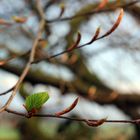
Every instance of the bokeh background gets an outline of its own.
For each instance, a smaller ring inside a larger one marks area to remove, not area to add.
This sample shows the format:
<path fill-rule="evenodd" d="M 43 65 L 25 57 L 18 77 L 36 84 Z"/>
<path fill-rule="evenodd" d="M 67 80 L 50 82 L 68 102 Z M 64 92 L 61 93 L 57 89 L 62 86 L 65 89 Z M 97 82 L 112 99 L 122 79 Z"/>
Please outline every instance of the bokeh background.
<path fill-rule="evenodd" d="M 68 48 L 75 41 L 78 30 L 82 36 L 80 44 L 88 42 L 93 36 L 97 28 L 101 27 L 101 35 L 108 31 L 114 24 L 119 14 L 120 7 L 124 8 L 125 13 L 122 21 L 118 28 L 112 34 L 105 38 L 97 41 L 90 45 L 67 54 L 65 54 L 50 60 L 51 61 L 44 60 L 36 64 L 33 64 L 29 73 L 22 84 L 16 96 L 12 102 L 9 108 L 23 112 L 26 112 L 23 106 L 26 96 L 35 93 L 45 91 L 49 93 L 50 99 L 43 107 L 40 112 L 44 114 L 57 112 L 67 107 L 73 102 L 76 97 L 80 97 L 79 103 L 74 110 L 70 112 L 67 116 L 91 119 L 98 119 L 105 118 L 115 120 L 139 119 L 140 115 L 140 77 L 139 73 L 140 69 L 140 6 L 139 2 L 135 4 L 127 5 L 133 0 L 110 0 L 103 10 L 94 14 L 83 16 L 69 20 L 60 20 L 63 18 L 78 15 L 92 11 L 96 8 L 101 1 L 97 0 L 41 0 L 47 20 L 53 22 L 48 22 L 44 32 L 43 37 L 47 42 L 43 48 L 39 48 L 36 53 L 36 59 L 56 54 Z M 28 119 L 4 112 L 0 114 L 0 140 L 18 140 L 22 139 L 46 140 L 122 140 L 136 140 L 140 138 L 140 125 L 126 124 L 105 124 L 96 128 L 89 127 L 82 123 L 74 122 L 68 120 L 64 120 L 48 118 L 34 118 Z M 0 24 L 0 60 L 4 60 L 12 56 L 24 54 L 30 50 L 37 33 L 40 17 L 37 10 L 35 0 L 0 0 L 0 19 L 4 19 L 9 24 L 5 25 Z M 14 59 L 4 65 L 0 66 L 0 92 L 3 92 L 15 85 L 25 65 L 28 61 L 28 56 Z M 12 18 L 16 16 L 28 18 L 26 22 L 21 24 L 16 22 Z M 10 91 L 7 95 L 0 96 L 0 107 L 6 102 L 11 93 Z M 61 12 L 62 5 L 64 5 L 65 10 L 61 18 L 57 19 Z"/>

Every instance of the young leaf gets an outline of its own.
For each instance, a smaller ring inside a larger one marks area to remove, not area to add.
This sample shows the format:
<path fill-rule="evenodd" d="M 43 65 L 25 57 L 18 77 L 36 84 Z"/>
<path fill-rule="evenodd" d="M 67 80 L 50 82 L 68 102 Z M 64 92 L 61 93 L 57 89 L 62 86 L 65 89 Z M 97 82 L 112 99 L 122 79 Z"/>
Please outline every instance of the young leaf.
<path fill-rule="evenodd" d="M 39 109 L 40 109 L 45 102 L 49 99 L 49 96 L 47 92 L 43 92 L 39 93 L 36 93 L 31 95 L 27 97 L 25 102 L 25 106 L 28 112 L 32 111 L 34 109 L 38 110 Z"/>

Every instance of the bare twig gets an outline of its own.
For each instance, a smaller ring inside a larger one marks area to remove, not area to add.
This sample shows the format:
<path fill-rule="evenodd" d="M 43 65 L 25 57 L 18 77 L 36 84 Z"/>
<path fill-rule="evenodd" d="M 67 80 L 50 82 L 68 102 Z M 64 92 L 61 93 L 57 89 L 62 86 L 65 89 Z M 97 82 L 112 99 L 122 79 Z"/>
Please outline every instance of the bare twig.
<path fill-rule="evenodd" d="M 6 95 L 7 94 L 12 91 L 15 87 L 14 85 L 13 87 L 12 87 L 6 91 L 5 91 L 1 93 L 0 92 L 0 96 Z"/>
<path fill-rule="evenodd" d="M 18 56 L 14 56 L 5 60 L 0 60 L 0 66 L 7 64 L 7 63 L 15 58 L 19 57 Z"/>
<path fill-rule="evenodd" d="M 93 11 L 79 15 L 74 16 L 67 18 L 63 18 L 59 19 L 59 18 L 55 20 L 49 21 L 46 22 L 49 23 L 60 21 L 71 20 L 72 20 L 72 19 L 84 16 L 90 15 L 95 13 L 100 10 L 100 12 L 103 12 L 103 10 L 101 10 L 103 7 L 104 9 L 104 7 L 108 1 L 107 0 L 103 0 L 102 3 L 98 4 L 100 5 L 94 10 L 96 11 Z M 131 2 L 127 4 L 117 6 L 117 8 L 120 7 L 124 8 L 129 7 L 139 2 L 139 1 L 136 0 L 136 1 Z M 37 1 L 37 6 L 39 10 L 40 17 L 42 17 L 45 21 L 45 16 L 43 10 L 42 11 L 40 7 L 39 9 L 40 5 L 40 1 L 39 3 L 40 0 Z M 25 56 L 30 53 L 28 51 L 26 55 L 26 53 L 22 55 L 18 56 L 15 57 L 7 60 L 3 63 L 1 64 L 5 64 L 7 63 L 15 58 Z M 100 39 L 108 35 L 111 30 L 109 31 L 105 34 L 103 35 L 105 36 L 101 36 Z M 32 62 L 35 63 L 40 62 L 38 61 L 40 60 L 35 60 L 38 62 Z M 95 37 L 92 41 L 92 43 L 94 39 L 95 41 L 97 38 L 95 40 Z M 83 47 L 82 45 L 78 47 Z M 90 43 L 85 43 L 88 44 L 92 44 Z M 45 59 L 49 59 L 51 58 L 47 58 Z M 108 10 L 110 9 L 105 9 Z M 114 28 L 113 26 L 112 29 Z M 71 50 L 73 49 L 68 49 Z M 64 53 L 66 53 L 65 51 Z"/>
<path fill-rule="evenodd" d="M 49 60 L 56 57 L 66 53 L 69 53 L 75 50 L 86 46 L 91 44 L 97 40 L 99 40 L 108 36 L 113 32 L 114 32 L 119 25 L 122 19 L 123 15 L 123 8 L 122 10 L 121 8 L 120 13 L 118 17 L 118 18 L 115 23 L 111 28 L 111 29 L 104 34 L 102 36 L 98 37 L 100 32 L 100 28 L 97 28 L 96 32 L 91 41 L 89 41 L 89 42 L 82 45 L 78 46 L 77 45 L 78 44 L 80 39 L 81 39 L 80 35 L 77 36 L 79 36 L 76 42 L 76 46 L 75 44 L 74 47 L 71 48 L 73 49 L 68 49 L 61 52 L 53 55 L 49 57 L 46 57 L 36 60 L 33 62 L 31 63 L 37 63 L 43 60 Z"/>
<path fill-rule="evenodd" d="M 140 125 L 140 119 L 130 120 L 107 120 L 106 118 L 104 119 L 98 119 L 100 120 L 94 119 L 87 119 L 89 120 L 82 118 L 74 118 L 62 116 L 55 115 L 53 114 L 35 114 L 31 117 L 37 117 L 52 118 L 63 119 L 79 122 L 83 122 L 90 126 L 95 127 L 102 125 L 104 123 L 113 123 L 120 124 L 118 123 L 131 124 L 135 124 Z M 23 113 L 15 111 L 10 109 L 6 109 L 5 111 L 7 111 L 9 113 L 24 117 L 29 118 L 28 114 Z"/>
<path fill-rule="evenodd" d="M 117 9 L 118 8 L 127 8 L 139 2 L 140 2 L 140 1 L 136 0 L 137 1 L 130 2 L 126 4 L 117 5 L 116 7 L 105 8 L 99 9 L 97 11 L 96 7 L 95 10 L 85 13 L 77 15 L 76 15 L 69 17 L 59 18 L 52 20 L 47 20 L 45 21 L 49 24 L 50 23 L 57 22 L 61 22 L 75 19 L 76 18 L 85 17 L 90 16 L 94 14 L 105 12 L 106 12 Z"/>
<path fill-rule="evenodd" d="M 78 46 L 79 43 L 81 39 L 81 35 L 79 32 L 78 35 L 76 42 L 71 46 L 73 47 L 68 48 L 68 49 L 61 52 L 48 57 L 47 55 L 47 57 L 43 57 L 43 58 L 32 61 L 31 60 L 31 64 L 37 63 L 44 60 L 49 60 L 53 58 L 57 57 L 66 53 L 69 53 L 75 50 L 86 46 L 91 44 L 97 40 L 99 40 L 108 36 L 113 32 L 114 32 L 119 25 L 122 19 L 123 13 L 123 9 L 121 9 L 118 18 L 115 23 L 111 28 L 111 29 L 104 34 L 102 36 L 98 37 L 100 32 L 100 27 L 98 28 L 97 29 L 92 39 L 88 42 L 82 45 Z M 13 88 L 11 88 L 11 90 L 7 90 L 9 91 L 13 90 Z M 4 94 L 9 93 L 7 92 Z M 4 95 L 3 92 L 2 95 Z M 1 93 L 0 95 L 1 97 Z"/>
<path fill-rule="evenodd" d="M 30 68 L 33 61 L 34 61 L 35 53 L 40 37 L 41 38 L 45 23 L 44 17 L 41 18 L 43 19 L 41 20 L 39 26 L 39 30 L 36 38 L 34 42 L 30 53 L 29 60 L 24 69 L 18 81 L 14 87 L 13 91 L 7 102 L 5 104 L 0 110 L 0 112 L 4 111 L 10 104 L 15 96 L 17 92 L 18 88 L 19 90 L 20 85 L 26 76 Z M 41 14 L 42 17 L 43 15 L 42 16 L 42 11 L 40 6 L 38 2 L 40 1 L 37 0 L 38 10 Z"/>

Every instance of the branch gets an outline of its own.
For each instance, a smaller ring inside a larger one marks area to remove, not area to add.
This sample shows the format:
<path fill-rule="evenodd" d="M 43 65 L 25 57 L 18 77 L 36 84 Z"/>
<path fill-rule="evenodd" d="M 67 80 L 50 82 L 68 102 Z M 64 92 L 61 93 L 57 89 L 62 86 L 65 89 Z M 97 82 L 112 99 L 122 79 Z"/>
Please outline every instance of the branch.
<path fill-rule="evenodd" d="M 93 14 L 97 12 L 98 6 L 96 10 L 95 8 L 95 11 L 89 12 L 79 15 L 74 16 L 72 17 L 59 19 L 50 21 L 47 21 L 47 23 L 49 23 L 56 22 L 60 20 L 62 21 L 67 20 L 71 20 L 75 18 L 81 17 L 82 15 L 82 17 L 88 15 Z M 113 29 L 111 29 L 105 34 L 99 38 L 95 38 L 90 42 L 80 46 L 77 46 L 77 48 L 74 46 L 75 48 L 73 49 L 75 49 L 83 47 L 87 45 L 89 45 L 95 41 L 96 40 L 102 39 L 103 38 L 107 36 L 113 32 L 113 31 L 118 27 L 114 28 L 116 26 L 114 23 L 114 27 L 111 28 Z M 69 48 L 69 49 L 62 52 L 58 54 L 56 54 L 52 56 L 44 58 L 42 58 L 32 62 L 33 63 L 37 63 L 41 61 L 47 59 L 45 60 L 49 60 L 53 58 L 72 51 L 74 50 L 72 49 Z M 139 1 L 136 0 L 136 1 L 131 2 L 127 4 L 124 4 L 117 6 L 117 8 L 120 7 L 124 8 L 129 7 L 139 2 Z M 7 60 L 1 62 L 1 65 L 5 64 L 14 59 L 18 57 L 26 56 L 30 53 L 28 52 L 24 54 L 19 56 L 13 57 Z M 39 14 L 45 21 L 45 16 L 43 12 L 41 11 L 43 10 L 39 10 Z M 122 10 L 121 9 L 120 18 L 122 18 L 123 14 Z M 40 4 L 38 4 L 38 7 L 40 7 Z M 107 2 L 103 3 L 103 4 L 107 4 L 105 3 Z M 101 11 L 99 12 L 103 12 L 105 11 Z M 38 1 L 37 1 L 38 3 L 40 2 Z M 117 27 L 119 25 L 118 23 Z M 78 41 L 77 45 L 79 43 Z M 101 4 L 102 6 L 102 3 Z M 99 6 L 100 8 L 100 5 Z"/>
<path fill-rule="evenodd" d="M 0 92 L 0 96 L 6 95 L 7 94 L 12 91 L 15 87 L 14 85 L 12 88 L 8 89 L 8 90 L 1 93 Z"/>
<path fill-rule="evenodd" d="M 26 77 L 25 81 L 26 80 L 34 85 L 35 84 L 42 83 L 40 84 L 50 85 L 57 88 L 60 88 L 60 83 L 64 83 L 63 88 L 63 92 L 64 94 L 73 93 L 77 93 L 78 95 L 88 99 L 88 100 L 96 102 L 100 104 L 112 104 L 119 105 L 123 103 L 125 103 L 133 105 L 139 105 L 140 103 L 140 95 L 135 93 L 130 94 L 117 92 L 113 92 L 113 90 L 105 86 L 101 83 L 99 84 L 96 82 L 88 82 L 85 80 L 75 80 L 77 79 L 70 81 L 63 80 L 59 78 L 57 78 L 52 76 L 37 70 L 31 70 Z M 19 67 L 11 65 L 7 65 L 2 67 L 3 69 L 13 73 L 19 76 L 23 69 L 22 67 Z M 87 93 L 89 93 L 89 89 L 94 85 L 96 89 L 96 93 L 91 96 L 92 95 Z M 71 87 L 71 84 L 73 88 L 69 88 Z M 92 80 L 92 76 L 91 74 L 91 78 Z M 11 89 L 12 91 L 12 88 Z"/>
<path fill-rule="evenodd" d="M 64 119 L 73 121 L 86 123 L 88 126 L 96 127 L 101 125 L 105 123 L 114 123 L 119 124 L 119 123 L 123 124 L 121 123 L 128 124 L 135 124 L 140 125 L 140 119 L 132 120 L 115 120 L 99 119 L 100 120 L 93 119 L 95 120 L 91 119 L 87 119 L 89 120 L 82 118 L 74 118 L 62 116 L 60 116 L 52 114 L 35 114 L 31 117 L 36 117 L 51 118 Z M 8 109 L 4 110 L 7 111 L 9 113 L 24 117 L 29 118 L 28 114 L 23 113 Z"/>
<path fill-rule="evenodd" d="M 41 38 L 45 23 L 44 17 L 40 22 L 39 26 L 39 30 L 36 38 L 34 42 L 30 53 L 29 60 L 24 69 L 18 81 L 14 87 L 11 95 L 8 100 L 5 104 L 0 110 L 0 112 L 2 112 L 9 106 L 16 94 L 18 89 L 19 89 L 20 85 L 26 76 L 30 68 L 33 61 L 34 61 L 35 53 L 40 37 Z M 41 7 L 38 7 L 39 13 L 41 10 L 40 11 Z"/>
<path fill-rule="evenodd" d="M 140 1 L 136 0 L 137 1 L 130 2 L 126 4 L 122 4 L 115 6 L 117 7 L 112 7 L 113 2 L 112 4 L 110 4 L 109 8 L 104 8 L 103 6 L 100 10 L 100 7 L 99 10 L 97 6 L 97 8 L 94 9 L 96 10 L 92 10 L 92 11 L 77 15 L 76 15 L 69 17 L 59 18 L 52 20 L 46 20 L 47 23 L 61 22 L 75 19 L 76 18 L 85 17 L 90 16 L 94 14 L 105 12 L 107 12 L 121 7 L 122 8 L 128 8 L 133 5 L 140 2 Z"/>
<path fill-rule="evenodd" d="M 78 37 L 76 43 L 74 43 L 74 45 L 68 49 L 61 52 L 53 55 L 49 57 L 45 57 L 40 59 L 38 59 L 32 62 L 33 64 L 36 63 L 37 63 L 44 60 L 49 60 L 53 58 L 57 57 L 66 53 L 68 53 L 72 52 L 72 51 L 86 46 L 91 44 L 97 40 L 99 40 L 108 36 L 113 32 L 114 32 L 119 25 L 122 19 L 124 11 L 123 13 L 123 9 L 121 9 L 120 12 L 119 16 L 118 17 L 118 18 L 115 23 L 110 30 L 105 33 L 105 34 L 100 37 L 98 37 L 98 36 L 100 32 L 100 28 L 97 28 L 96 32 L 91 41 L 89 41 L 89 42 L 79 46 L 76 45 L 78 45 L 81 38 L 81 36 L 78 32 Z"/>

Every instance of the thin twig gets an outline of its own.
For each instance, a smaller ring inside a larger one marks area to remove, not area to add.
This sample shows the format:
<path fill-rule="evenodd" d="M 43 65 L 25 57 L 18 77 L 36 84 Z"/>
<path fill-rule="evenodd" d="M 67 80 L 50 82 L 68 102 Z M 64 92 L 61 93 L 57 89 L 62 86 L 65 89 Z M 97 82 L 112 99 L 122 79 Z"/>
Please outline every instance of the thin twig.
<path fill-rule="evenodd" d="M 44 11 L 39 8 L 40 10 L 39 11 L 40 17 L 47 21 L 47 23 L 51 23 L 55 22 L 71 20 L 75 18 L 84 17 L 85 16 L 86 18 L 87 15 L 91 15 L 99 12 L 103 12 L 112 10 L 112 8 L 110 9 L 111 8 L 100 10 L 99 11 L 97 10 L 89 12 L 83 14 L 70 17 L 61 18 L 60 20 L 60 18 L 58 19 L 48 21 L 50 20 L 46 20 L 45 16 L 43 12 Z M 138 0 L 131 2 L 127 4 L 117 6 L 116 8 L 120 7 L 125 8 L 129 7 L 139 2 L 140 2 L 140 1 L 136 1 Z M 30 52 L 29 50 L 27 53 L 20 55 L 6 61 L 6 63 L 7 63 L 12 60 L 16 58 L 21 57 L 27 56 Z M 41 7 L 40 6 L 39 0 L 36 2 L 38 3 L 37 7 Z M 66 53 L 68 52 L 64 52 L 61 54 L 62 53 L 58 54 L 58 56 L 61 55 L 65 53 Z M 37 62 L 33 62 L 31 63 L 36 63 L 40 61 L 38 59 Z M 56 57 L 57 57 L 57 56 L 56 54 L 53 58 Z M 52 58 L 50 58 L 45 58 L 49 60 L 50 59 Z M 81 48 L 81 46 L 78 47 Z M 103 36 L 102 37 L 103 39 Z M 99 38 L 98 39 L 99 41 Z"/>
<path fill-rule="evenodd" d="M 86 46 L 91 44 L 96 41 L 106 37 L 108 36 L 113 32 L 115 32 L 113 31 L 117 28 L 121 21 L 123 14 L 123 8 L 122 10 L 121 8 L 120 13 L 116 22 L 115 23 L 111 28 L 111 29 L 104 34 L 102 36 L 98 37 L 100 30 L 99 31 L 96 38 L 93 39 L 95 40 L 91 39 L 93 40 L 89 42 L 78 46 L 77 47 L 73 47 L 73 49 L 68 49 L 61 52 L 53 55 L 49 57 L 48 56 L 40 59 L 38 59 L 32 62 L 32 64 L 37 63 L 44 60 L 50 60 L 51 59 L 59 56 L 66 53 L 69 53 L 75 50 Z M 96 37 L 95 36 L 97 32 L 96 32 L 94 36 L 92 37 Z M 99 27 L 98 29 L 100 29 Z M 79 42 L 79 39 L 78 40 Z"/>
<path fill-rule="evenodd" d="M 84 47 L 93 43 L 94 42 L 103 38 L 110 35 L 118 26 L 120 23 L 123 15 L 123 11 L 121 8 L 120 13 L 120 14 L 117 20 L 113 26 L 112 25 L 111 29 L 104 34 L 102 36 L 98 37 L 100 32 L 100 28 L 97 28 L 97 29 L 94 36 L 93 37 L 89 42 L 81 45 L 77 46 L 78 45 L 81 38 L 81 37 L 80 33 L 78 36 L 79 36 L 76 42 L 76 46 L 74 43 L 74 48 L 73 46 L 71 50 L 71 48 L 63 51 L 59 53 L 55 54 L 51 56 L 44 57 L 30 62 L 32 63 L 30 64 L 34 64 L 44 60 L 49 60 L 64 54 L 66 53 L 70 53 L 77 49 Z M 4 92 L 5 94 L 13 90 L 13 88 L 10 88 L 12 89 L 7 91 L 5 92 Z M 2 95 L 4 95 L 3 93 L 1 94 L 0 93 L 0 97 Z"/>
<path fill-rule="evenodd" d="M 107 12 L 121 7 L 122 8 L 127 8 L 139 2 L 140 2 L 140 1 L 136 0 L 137 1 L 130 2 L 126 4 L 117 5 L 114 9 L 114 7 L 112 8 L 113 7 L 109 8 L 106 8 L 99 10 L 96 9 L 92 11 L 85 13 L 77 15 L 76 15 L 69 17 L 59 18 L 52 20 L 46 20 L 46 21 L 48 24 L 56 22 L 60 22 L 72 20 L 76 18 L 85 17 L 90 16 L 94 14 L 105 12 Z"/>
<path fill-rule="evenodd" d="M 39 26 L 39 30 L 37 36 L 38 37 L 36 37 L 31 50 L 28 63 L 26 65 L 18 81 L 14 87 L 13 91 L 11 95 L 8 100 L 0 110 L 0 112 L 4 111 L 10 104 L 15 96 L 20 86 L 20 85 L 26 76 L 28 72 L 30 69 L 31 65 L 34 60 L 35 56 L 35 52 L 38 45 L 39 39 L 41 38 L 45 23 L 44 17 L 43 19 L 41 19 Z M 41 12 L 41 8 L 39 4 L 38 7 L 39 12 Z M 38 0 L 37 0 L 37 4 L 38 4 Z"/>
<path fill-rule="evenodd" d="M 15 87 L 15 85 L 9 89 L 8 90 L 1 93 L 0 92 L 0 96 L 6 95 L 8 93 L 12 91 Z"/>
<path fill-rule="evenodd" d="M 40 117 L 49 118 L 53 118 L 64 119 L 78 122 L 82 122 L 87 123 L 87 121 L 92 122 L 96 122 L 100 120 L 96 119 L 91 119 L 77 118 L 73 118 L 64 116 L 60 116 L 53 114 L 35 114 L 31 117 Z M 130 120 L 107 120 L 107 119 L 103 122 L 108 123 L 119 123 L 132 124 L 136 124 L 140 125 L 140 119 Z M 5 111 L 7 111 L 9 113 L 24 117 L 29 118 L 28 114 L 23 113 L 15 111 L 10 109 L 6 109 Z"/>

